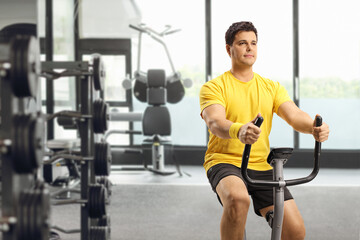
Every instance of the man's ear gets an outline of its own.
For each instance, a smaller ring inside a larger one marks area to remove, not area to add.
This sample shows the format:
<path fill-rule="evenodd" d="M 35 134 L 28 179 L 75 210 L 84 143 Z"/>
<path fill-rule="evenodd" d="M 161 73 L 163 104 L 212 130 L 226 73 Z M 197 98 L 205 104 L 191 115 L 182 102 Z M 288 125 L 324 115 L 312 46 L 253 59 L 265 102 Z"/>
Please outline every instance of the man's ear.
<path fill-rule="evenodd" d="M 230 51 L 231 46 L 228 44 L 226 44 L 226 50 L 230 58 L 231 58 L 231 49 Z"/>

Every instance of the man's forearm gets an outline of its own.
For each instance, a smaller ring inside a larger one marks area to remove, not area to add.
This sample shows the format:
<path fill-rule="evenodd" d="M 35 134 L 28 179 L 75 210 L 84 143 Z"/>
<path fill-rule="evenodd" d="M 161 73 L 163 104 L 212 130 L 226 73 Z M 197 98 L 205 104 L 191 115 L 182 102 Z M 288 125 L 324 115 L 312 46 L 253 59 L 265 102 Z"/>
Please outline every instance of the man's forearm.
<path fill-rule="evenodd" d="M 211 132 L 218 137 L 222 138 L 223 139 L 230 139 L 229 130 L 233 122 L 232 122 L 228 120 L 221 120 L 223 121 L 217 120 L 213 120 L 215 121 L 210 121 L 208 125 Z"/>
<path fill-rule="evenodd" d="M 299 109 L 295 115 L 293 117 L 290 123 L 291 126 L 297 131 L 302 133 L 311 134 L 312 132 L 313 123 L 313 119 L 305 112 Z"/>

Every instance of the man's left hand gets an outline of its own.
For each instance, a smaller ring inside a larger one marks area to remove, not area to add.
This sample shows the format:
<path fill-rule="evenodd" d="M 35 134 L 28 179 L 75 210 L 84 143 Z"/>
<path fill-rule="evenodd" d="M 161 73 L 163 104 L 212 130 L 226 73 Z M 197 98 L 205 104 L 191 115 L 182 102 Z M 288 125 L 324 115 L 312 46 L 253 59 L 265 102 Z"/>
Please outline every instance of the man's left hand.
<path fill-rule="evenodd" d="M 315 119 L 313 123 L 312 135 L 314 136 L 315 140 L 319 142 L 323 142 L 327 140 L 329 135 L 330 129 L 329 131 L 329 127 L 324 121 L 320 127 L 316 127 L 316 117 L 320 115 L 316 115 Z"/>

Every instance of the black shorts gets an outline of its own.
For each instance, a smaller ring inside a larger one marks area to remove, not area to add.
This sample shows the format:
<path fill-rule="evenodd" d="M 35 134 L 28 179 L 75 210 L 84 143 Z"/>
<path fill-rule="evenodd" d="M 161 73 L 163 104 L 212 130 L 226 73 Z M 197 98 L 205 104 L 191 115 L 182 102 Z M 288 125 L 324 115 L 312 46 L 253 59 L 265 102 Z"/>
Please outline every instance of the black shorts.
<path fill-rule="evenodd" d="M 266 207 L 273 205 L 273 188 L 271 187 L 256 186 L 248 185 L 244 182 L 247 187 L 249 195 L 251 195 L 255 212 L 257 215 L 261 216 L 259 210 Z M 241 169 L 231 164 L 220 163 L 210 168 L 207 172 L 207 176 L 214 192 L 216 193 L 216 187 L 222 178 L 232 175 L 238 176 L 239 178 L 243 179 L 241 173 Z M 273 170 L 265 171 L 257 171 L 248 169 L 247 171 L 250 178 L 254 179 L 263 180 L 273 180 Z M 287 187 L 284 187 L 284 201 L 289 200 L 293 198 Z M 217 195 L 219 202 L 222 203 L 218 195 Z"/>

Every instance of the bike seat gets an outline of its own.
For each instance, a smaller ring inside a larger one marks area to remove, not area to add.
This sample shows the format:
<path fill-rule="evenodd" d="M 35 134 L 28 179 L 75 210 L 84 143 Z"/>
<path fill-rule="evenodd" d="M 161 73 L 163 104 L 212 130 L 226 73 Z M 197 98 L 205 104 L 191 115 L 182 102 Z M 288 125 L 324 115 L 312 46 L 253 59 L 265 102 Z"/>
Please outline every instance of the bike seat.
<path fill-rule="evenodd" d="M 288 158 L 290 158 L 291 155 L 293 151 L 293 148 L 273 148 L 268 156 L 267 161 L 270 165 L 271 164 L 273 160 L 278 159 L 285 159 L 284 163 L 286 162 Z"/>

